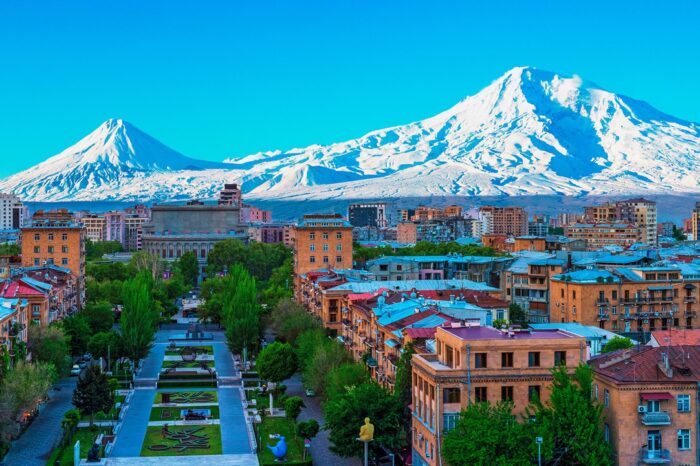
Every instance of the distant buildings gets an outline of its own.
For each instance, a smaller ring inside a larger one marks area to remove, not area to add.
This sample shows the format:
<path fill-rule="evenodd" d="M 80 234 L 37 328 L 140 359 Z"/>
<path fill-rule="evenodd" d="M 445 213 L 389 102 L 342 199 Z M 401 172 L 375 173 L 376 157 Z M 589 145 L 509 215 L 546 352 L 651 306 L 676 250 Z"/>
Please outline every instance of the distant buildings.
<path fill-rule="evenodd" d="M 112 211 L 101 213 L 95 213 L 84 211 L 77 213 L 76 217 L 85 227 L 87 239 L 94 242 L 105 241 L 115 241 L 121 243 L 123 248 L 127 251 L 137 251 L 141 249 L 142 226 L 150 220 L 150 209 L 144 205 L 136 205 L 135 207 L 125 209 L 122 211 Z"/>
<path fill-rule="evenodd" d="M 375 202 L 373 203 L 353 203 L 348 206 L 348 222 L 354 227 L 362 227 L 385 228 L 389 225 L 389 220 L 387 214 L 387 208 L 388 204 L 383 202 Z"/>
<path fill-rule="evenodd" d="M 638 241 L 654 246 L 658 244 L 657 227 L 657 208 L 655 202 L 641 198 L 637 198 L 614 202 L 609 202 L 598 206 L 588 207 L 585 208 L 585 216 L 586 222 L 597 224 L 631 224 L 639 228 L 639 237 Z"/>
<path fill-rule="evenodd" d="M 280 243 L 288 246 L 292 246 L 291 235 L 291 226 L 286 224 L 264 223 L 253 223 L 248 227 L 248 231 L 251 242 L 252 241 L 263 243 L 272 243 L 270 244 Z"/>
<path fill-rule="evenodd" d="M 628 223 L 595 223 L 587 224 L 577 223 L 564 227 L 564 233 L 568 238 L 576 240 L 585 240 L 588 250 L 593 251 L 612 246 L 619 246 L 623 248 L 627 248 L 643 240 L 642 230 L 636 224 Z"/>
<path fill-rule="evenodd" d="M 692 237 L 691 239 L 695 241 L 700 241 L 700 202 L 696 202 L 695 206 L 691 214 L 690 225 L 690 230 Z"/>
<path fill-rule="evenodd" d="M 13 195 L 0 193 L 0 230 L 18 230 L 24 223 L 28 217 L 27 208 L 23 204 L 18 197 Z"/>
<path fill-rule="evenodd" d="M 313 214 L 305 216 L 293 227 L 291 236 L 294 252 L 294 272 L 297 277 L 308 272 L 321 268 L 332 269 L 351 269 L 353 264 L 353 257 L 352 226 L 338 214 Z"/>
<path fill-rule="evenodd" d="M 479 217 L 484 224 L 484 234 L 490 234 L 512 236 L 522 236 L 528 234 L 528 217 L 526 212 L 520 207 L 506 207 L 484 206 L 479 208 Z"/>

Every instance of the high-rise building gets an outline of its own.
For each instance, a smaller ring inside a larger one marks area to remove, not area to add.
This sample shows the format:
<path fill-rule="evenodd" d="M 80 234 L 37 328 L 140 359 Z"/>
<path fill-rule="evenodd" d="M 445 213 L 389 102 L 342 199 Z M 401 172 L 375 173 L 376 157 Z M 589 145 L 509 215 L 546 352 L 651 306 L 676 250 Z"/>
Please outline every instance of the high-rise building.
<path fill-rule="evenodd" d="M 692 212 L 691 217 L 691 228 L 692 240 L 696 241 L 700 241 L 700 202 L 696 202 L 695 207 Z"/>
<path fill-rule="evenodd" d="M 513 236 L 522 236 L 528 234 L 528 217 L 526 212 L 520 207 L 507 207 L 483 206 L 479 208 L 479 219 L 484 222 L 486 233 L 489 234 Z"/>
<path fill-rule="evenodd" d="M 89 213 L 85 213 L 78 218 L 85 228 L 86 238 L 93 242 L 105 241 L 105 217 L 101 215 Z"/>
<path fill-rule="evenodd" d="M 242 197 L 241 188 L 235 183 L 231 184 L 225 184 L 223 189 L 220 193 L 218 201 L 218 205 L 223 205 L 239 207 L 241 206 L 241 201 Z"/>
<path fill-rule="evenodd" d="M 352 259 L 353 248 L 352 237 L 352 226 L 339 214 L 313 214 L 304 216 L 292 229 L 292 241 L 294 253 L 294 272 L 297 279 L 301 275 L 314 270 L 323 268 L 344 269 L 351 269 L 353 264 Z"/>
<path fill-rule="evenodd" d="M 388 226 L 387 211 L 387 203 L 381 202 L 377 202 L 373 203 L 353 203 L 348 206 L 348 220 L 351 225 L 355 227 L 366 227 L 385 228 Z"/>
<path fill-rule="evenodd" d="M 27 209 L 22 203 L 18 197 L 11 194 L 0 193 L 0 230 L 16 230 L 21 227 L 28 216 L 27 213 Z"/>
<path fill-rule="evenodd" d="M 614 202 L 610 202 L 597 206 L 585 207 L 585 221 L 589 223 L 632 223 L 638 226 L 641 234 L 640 241 L 646 244 L 654 246 L 658 244 L 657 221 L 657 211 L 656 202 L 641 198 L 635 198 Z"/>

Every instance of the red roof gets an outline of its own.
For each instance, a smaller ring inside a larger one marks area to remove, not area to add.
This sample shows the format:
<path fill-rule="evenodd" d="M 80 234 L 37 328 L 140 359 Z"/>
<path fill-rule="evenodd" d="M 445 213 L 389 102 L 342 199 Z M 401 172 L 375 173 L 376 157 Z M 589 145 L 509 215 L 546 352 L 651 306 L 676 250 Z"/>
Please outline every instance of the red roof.
<path fill-rule="evenodd" d="M 436 332 L 436 328 L 435 327 L 431 328 L 410 328 L 404 329 L 404 334 L 412 339 L 416 339 L 420 338 L 425 339 L 429 339 L 434 338 Z"/>
<path fill-rule="evenodd" d="M 700 346 L 675 346 L 659 347 L 643 346 L 617 351 L 592 358 L 589 362 L 595 372 L 622 383 L 663 382 L 686 382 L 695 383 L 700 377 Z M 664 353 L 668 357 L 669 365 L 672 370 L 672 377 L 668 377 L 660 367 Z"/>
<path fill-rule="evenodd" d="M 673 346 L 688 345 L 693 346 L 700 345 L 700 329 L 669 329 L 671 330 L 656 331 L 652 332 L 652 338 L 657 342 L 659 346 Z"/>

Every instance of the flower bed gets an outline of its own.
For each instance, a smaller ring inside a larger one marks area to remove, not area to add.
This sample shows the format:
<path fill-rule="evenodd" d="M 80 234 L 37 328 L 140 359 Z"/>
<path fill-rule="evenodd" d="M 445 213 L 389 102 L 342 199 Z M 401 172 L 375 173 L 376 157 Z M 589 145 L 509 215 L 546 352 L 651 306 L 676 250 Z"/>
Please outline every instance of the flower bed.
<path fill-rule="evenodd" d="M 221 434 L 219 425 L 191 425 L 189 426 L 169 426 L 167 430 L 160 426 L 148 427 L 140 456 L 175 456 L 198 455 L 217 455 L 222 453 Z"/>

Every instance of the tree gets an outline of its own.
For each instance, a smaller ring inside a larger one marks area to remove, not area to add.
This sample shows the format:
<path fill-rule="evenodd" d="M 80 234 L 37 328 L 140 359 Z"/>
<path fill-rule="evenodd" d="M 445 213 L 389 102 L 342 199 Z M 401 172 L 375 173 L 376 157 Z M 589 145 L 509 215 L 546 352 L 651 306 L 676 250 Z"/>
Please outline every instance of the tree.
<path fill-rule="evenodd" d="M 334 340 L 329 340 L 326 338 L 322 345 L 315 352 L 310 362 L 306 366 L 302 376 L 304 382 L 318 393 L 323 394 L 326 389 L 325 385 L 326 375 L 332 370 L 349 361 L 349 357 L 343 345 Z"/>
<path fill-rule="evenodd" d="M 410 430 L 411 418 L 410 405 L 412 401 L 412 358 L 415 353 L 415 348 L 410 341 L 404 348 L 404 350 L 399 359 L 396 372 L 396 383 L 394 388 L 394 392 L 404 409 L 405 428 Z"/>
<path fill-rule="evenodd" d="M 197 286 L 199 275 L 199 263 L 194 252 L 188 251 L 181 256 L 177 263 L 177 267 L 182 275 L 186 285 L 193 287 Z"/>
<path fill-rule="evenodd" d="M 308 419 L 310 420 L 300 422 L 297 424 L 296 431 L 297 435 L 302 438 L 310 440 L 314 438 L 318 433 L 320 429 L 320 425 L 318 423 L 315 419 Z"/>
<path fill-rule="evenodd" d="M 15 244 L 11 244 L 3 243 L 4 244 L 0 244 L 0 255 L 4 255 L 17 256 L 21 255 L 21 248 L 19 245 Z"/>
<path fill-rule="evenodd" d="M 17 363 L 13 370 L 8 373 L 0 390 L 3 394 L 3 399 L 8 400 L 8 408 L 15 415 L 21 411 L 33 411 L 41 400 L 45 397 L 48 391 L 57 378 L 58 374 L 52 364 L 40 362 L 32 363 L 26 363 L 22 361 Z M 6 398 L 5 395 L 11 395 Z"/>
<path fill-rule="evenodd" d="M 108 412 L 111 408 L 114 402 L 114 398 L 106 375 L 96 366 L 92 366 L 88 368 L 83 376 L 79 378 L 76 389 L 73 394 L 72 401 L 73 405 L 80 410 L 82 414 L 90 416 L 90 426 L 92 426 L 95 414 L 99 412 Z"/>
<path fill-rule="evenodd" d="M 222 241 L 217 242 L 207 256 L 207 272 L 210 277 L 213 277 L 217 274 L 226 270 L 230 270 L 236 264 L 241 265 L 245 263 L 245 246 L 240 240 L 234 239 L 227 239 Z"/>
<path fill-rule="evenodd" d="M 315 329 L 321 328 L 320 322 L 303 307 L 297 303 L 290 299 L 283 299 L 278 302 L 273 311 L 271 317 L 271 327 L 283 341 L 292 342 L 296 341 L 299 335 L 305 331 Z"/>
<path fill-rule="evenodd" d="M 285 415 L 288 419 L 292 421 L 296 421 L 302 410 L 305 406 L 304 402 L 302 398 L 298 396 L 292 396 L 287 398 L 284 403 Z"/>
<path fill-rule="evenodd" d="M 256 361 L 256 367 L 261 378 L 276 383 L 282 382 L 293 375 L 297 368 L 296 356 L 293 347 L 286 343 L 274 342 L 262 350 L 259 354 Z"/>
<path fill-rule="evenodd" d="M 142 251 L 134 253 L 130 261 L 129 267 L 137 272 L 146 271 L 151 276 L 152 280 L 156 280 L 160 275 L 163 269 L 163 264 L 158 256 Z"/>
<path fill-rule="evenodd" d="M 325 394 L 328 399 L 334 399 L 344 394 L 353 387 L 370 381 L 370 376 L 364 366 L 354 362 L 344 363 L 327 373 L 325 381 Z"/>
<path fill-rule="evenodd" d="M 114 321 L 114 313 L 113 306 L 108 302 L 102 301 L 95 303 L 88 303 L 81 312 L 81 315 L 88 325 L 93 335 L 100 332 L 108 332 L 112 328 Z"/>
<path fill-rule="evenodd" d="M 531 465 L 533 459 L 530 455 L 528 446 L 533 441 L 528 435 L 526 430 L 527 426 L 520 424 L 512 414 L 513 402 L 500 402 L 495 405 L 487 403 L 475 403 L 468 406 L 461 413 L 455 428 L 449 431 L 444 438 L 443 455 L 445 462 L 451 466 L 494 465 L 512 466 L 523 465 Z"/>
<path fill-rule="evenodd" d="M 123 249 L 122 244 L 118 241 L 96 241 L 86 240 L 86 260 L 96 260 L 101 259 L 104 254 L 111 254 L 117 252 L 121 252 Z"/>
<path fill-rule="evenodd" d="M 69 337 L 70 349 L 72 355 L 83 355 L 87 350 L 87 343 L 91 330 L 85 319 L 79 314 L 64 318 L 61 322 L 65 335 Z"/>
<path fill-rule="evenodd" d="M 232 352 L 239 353 L 250 350 L 254 351 L 258 348 L 261 330 L 260 323 L 260 312 L 257 300 L 257 291 L 255 281 L 239 264 L 232 268 L 228 277 L 226 277 L 223 298 L 223 319 L 227 343 Z"/>
<path fill-rule="evenodd" d="M 627 337 L 615 336 L 607 342 L 604 346 L 601 351 L 603 353 L 607 353 L 615 351 L 620 349 L 624 349 L 631 348 L 633 345 L 632 341 Z"/>
<path fill-rule="evenodd" d="M 672 235 L 675 240 L 680 241 L 684 241 L 687 239 L 682 229 L 677 228 L 677 226 L 673 225 Z"/>
<path fill-rule="evenodd" d="M 319 328 L 311 330 L 308 330 L 301 333 L 294 343 L 295 343 L 295 349 L 299 366 L 303 373 L 310 364 L 315 354 L 328 339 L 323 330 Z"/>
<path fill-rule="evenodd" d="M 124 283 L 123 292 L 124 306 L 120 321 L 124 354 L 134 361 L 144 358 L 148 353 L 151 347 L 156 325 L 157 316 L 153 310 L 153 304 L 148 283 L 149 276 L 142 273 Z"/>
<path fill-rule="evenodd" d="M 384 447 L 391 450 L 401 448 L 405 443 L 405 434 L 402 427 L 402 408 L 397 399 L 386 390 L 375 383 L 371 382 L 362 384 L 352 388 L 342 395 L 336 398 L 328 400 L 324 406 L 325 429 L 330 431 L 329 438 L 331 445 L 330 450 L 342 457 L 361 457 L 363 450 L 362 444 L 356 440 L 360 428 L 364 423 L 364 418 L 368 416 L 375 427 L 375 436 L 371 446 L 375 448 Z"/>
<path fill-rule="evenodd" d="M 70 366 L 69 349 L 69 340 L 64 333 L 61 327 L 53 325 L 48 327 L 44 327 L 35 324 L 30 326 L 28 332 L 28 349 L 32 354 L 33 360 L 52 364 L 59 374 L 64 374 Z"/>
<path fill-rule="evenodd" d="M 102 332 L 94 334 L 90 339 L 88 343 L 88 350 L 93 357 L 97 358 L 101 357 L 105 359 L 109 357 L 113 360 L 123 356 L 121 336 L 115 331 L 111 331 L 109 332 Z"/>
<path fill-rule="evenodd" d="M 515 303 L 511 303 L 509 306 L 509 318 L 511 323 L 523 326 L 527 325 L 528 321 L 528 317 L 526 312 L 522 308 L 519 304 Z"/>
<path fill-rule="evenodd" d="M 591 398 L 592 381 L 592 370 L 584 363 L 576 368 L 573 376 L 569 376 L 566 367 L 560 366 L 552 369 L 553 379 L 552 389 L 549 401 L 545 404 L 535 400 L 534 421 L 531 428 L 538 429 L 545 441 L 543 446 L 545 453 L 551 452 L 552 461 L 557 464 L 578 465 L 613 465 L 610 446 L 604 439 L 601 420 L 602 406 Z"/>

